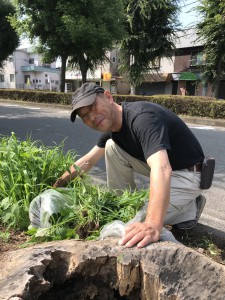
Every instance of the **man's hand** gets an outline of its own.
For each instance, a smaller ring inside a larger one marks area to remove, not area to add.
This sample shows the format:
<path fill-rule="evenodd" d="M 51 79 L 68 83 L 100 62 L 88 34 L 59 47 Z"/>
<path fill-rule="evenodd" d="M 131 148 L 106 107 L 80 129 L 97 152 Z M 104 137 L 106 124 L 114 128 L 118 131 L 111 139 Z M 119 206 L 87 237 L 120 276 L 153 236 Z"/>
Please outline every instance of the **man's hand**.
<path fill-rule="evenodd" d="M 137 247 L 140 248 L 145 246 L 151 242 L 156 242 L 159 240 L 160 236 L 160 231 L 155 224 L 151 221 L 147 221 L 143 222 L 138 222 L 131 224 L 130 225 L 126 227 L 125 236 L 119 241 L 119 245 L 126 245 L 126 247 L 131 247 L 137 244 Z"/>
<path fill-rule="evenodd" d="M 54 184 L 53 183 L 53 188 L 62 187 L 63 187 L 65 183 L 64 182 L 60 177 L 59 180 L 58 178 Z"/>

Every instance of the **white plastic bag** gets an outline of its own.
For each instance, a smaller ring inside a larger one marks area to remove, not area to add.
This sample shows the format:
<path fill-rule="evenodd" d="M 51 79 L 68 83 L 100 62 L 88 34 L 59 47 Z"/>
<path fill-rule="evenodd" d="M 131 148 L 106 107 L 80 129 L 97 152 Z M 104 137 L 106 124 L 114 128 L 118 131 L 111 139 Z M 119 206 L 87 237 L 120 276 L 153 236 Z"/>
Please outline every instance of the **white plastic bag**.
<path fill-rule="evenodd" d="M 29 212 L 30 224 L 29 228 L 47 228 L 51 226 L 51 224 L 49 221 L 51 216 L 56 213 L 60 213 L 65 210 L 74 209 L 73 202 L 70 198 L 56 190 L 51 189 L 45 191 L 38 196 L 33 199 L 30 205 Z M 125 227 L 130 224 L 137 222 L 141 222 L 145 219 L 148 203 L 148 199 L 146 201 L 140 210 L 136 213 L 135 217 L 126 223 L 122 222 L 121 220 L 117 220 L 105 225 L 101 230 L 99 239 L 103 239 L 107 237 L 116 237 L 121 238 L 125 233 Z M 160 240 L 163 241 L 169 241 L 180 244 L 169 230 L 163 228 L 161 233 Z"/>
<path fill-rule="evenodd" d="M 109 224 L 106 224 L 101 230 L 99 239 L 103 239 L 107 237 L 117 237 L 121 238 L 125 233 L 125 228 L 126 226 L 136 222 L 143 222 L 146 216 L 148 204 L 148 200 L 146 200 L 146 201 L 140 210 L 136 213 L 135 217 L 126 223 L 123 222 L 119 220 L 115 220 L 115 221 Z M 162 241 L 168 241 L 173 242 L 178 244 L 182 244 L 180 242 L 176 240 L 172 233 L 167 229 L 163 227 L 160 237 L 161 242 Z"/>
<path fill-rule="evenodd" d="M 54 189 L 50 189 L 45 191 L 33 199 L 30 205 L 29 210 L 29 216 L 31 224 L 30 224 L 29 228 L 46 228 L 51 226 L 51 224 L 49 220 L 52 215 L 56 213 L 59 213 L 66 209 L 69 209 L 72 204 L 70 199 L 63 194 Z"/>

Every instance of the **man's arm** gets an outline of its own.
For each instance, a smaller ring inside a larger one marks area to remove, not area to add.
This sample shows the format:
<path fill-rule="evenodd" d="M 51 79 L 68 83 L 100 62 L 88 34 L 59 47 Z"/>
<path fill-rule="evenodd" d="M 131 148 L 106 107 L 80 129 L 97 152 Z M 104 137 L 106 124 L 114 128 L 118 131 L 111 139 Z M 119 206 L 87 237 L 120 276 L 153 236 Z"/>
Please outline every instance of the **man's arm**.
<path fill-rule="evenodd" d="M 148 158 L 147 163 L 151 169 L 150 176 L 150 197 L 147 212 L 146 218 L 144 222 L 137 222 L 130 225 L 126 228 L 126 232 L 124 237 L 120 240 L 120 245 L 125 245 L 129 248 L 137 243 L 137 247 L 142 247 L 146 245 L 151 242 L 155 242 L 159 240 L 161 231 L 163 226 L 164 218 L 166 214 L 169 203 L 170 193 L 171 174 L 172 170 L 171 168 L 166 150 L 160 150 Z"/>
<path fill-rule="evenodd" d="M 69 183 L 71 181 L 76 177 L 81 174 L 85 172 L 87 172 L 104 156 L 105 150 L 104 148 L 101 148 L 97 146 L 94 146 L 88 153 L 76 161 L 75 164 L 70 167 L 70 173 L 67 171 L 59 178 L 57 180 L 54 184 L 53 187 L 62 187 Z M 77 167 L 79 168 L 75 168 L 74 165 Z"/>

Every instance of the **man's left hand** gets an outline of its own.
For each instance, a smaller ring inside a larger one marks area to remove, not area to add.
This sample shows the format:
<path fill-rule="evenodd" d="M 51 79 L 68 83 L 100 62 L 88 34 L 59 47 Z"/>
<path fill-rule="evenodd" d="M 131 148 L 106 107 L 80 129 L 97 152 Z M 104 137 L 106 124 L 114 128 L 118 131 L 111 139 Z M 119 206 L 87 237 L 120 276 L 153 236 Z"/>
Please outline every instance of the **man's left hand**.
<path fill-rule="evenodd" d="M 151 242 L 156 242 L 159 240 L 160 236 L 160 231 L 159 231 L 154 223 L 145 221 L 146 222 L 138 222 L 131 224 L 128 226 L 126 228 L 125 234 L 123 238 L 119 241 L 119 245 L 126 245 L 126 247 L 131 247 L 137 244 L 137 247 L 140 248 L 145 246 Z"/>

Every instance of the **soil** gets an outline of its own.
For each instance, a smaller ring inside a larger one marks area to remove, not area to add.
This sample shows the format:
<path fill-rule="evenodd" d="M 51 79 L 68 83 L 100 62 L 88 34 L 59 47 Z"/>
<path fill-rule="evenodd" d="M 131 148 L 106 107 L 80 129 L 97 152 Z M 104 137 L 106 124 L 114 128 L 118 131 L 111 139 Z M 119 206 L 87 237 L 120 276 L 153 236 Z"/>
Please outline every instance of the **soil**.
<path fill-rule="evenodd" d="M 216 243 L 212 241 L 210 235 L 205 234 L 203 235 L 200 231 L 199 233 L 193 230 L 186 231 L 182 230 L 173 229 L 172 227 L 167 227 L 167 229 L 171 230 L 176 239 L 186 246 L 187 246 L 206 256 L 219 263 L 225 265 L 225 247 L 221 247 L 221 245 L 217 245 Z M 7 237 L 6 229 L 0 226 L 0 255 L 5 252 L 19 249 L 31 238 L 23 231 L 10 230 L 8 238 Z M 6 235 L 3 234 L 6 233 Z"/>
<path fill-rule="evenodd" d="M 0 255 L 4 252 L 18 249 L 26 242 L 30 239 L 30 236 L 26 235 L 27 234 L 23 231 L 12 230 L 8 231 L 9 235 L 8 239 L 6 235 L 4 238 L 4 233 L 7 234 L 6 229 L 0 226 Z"/>

